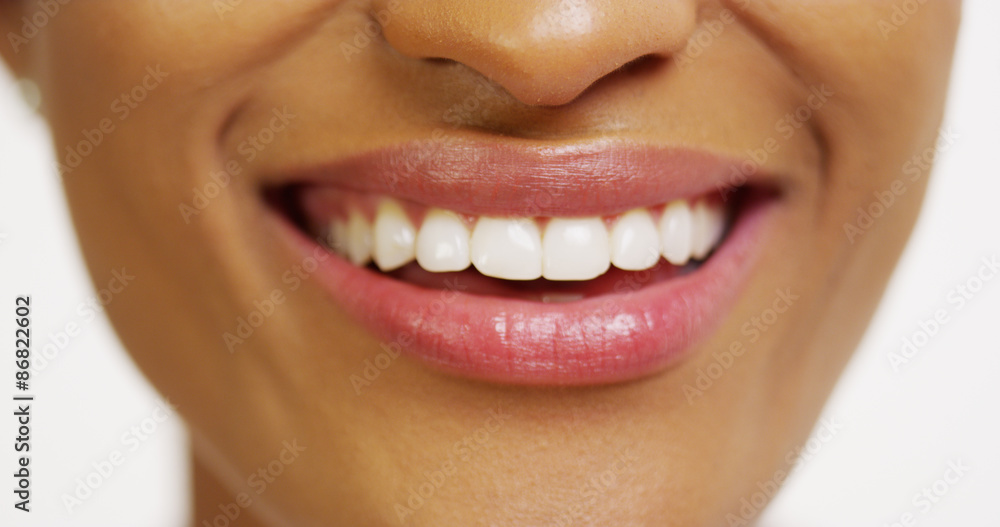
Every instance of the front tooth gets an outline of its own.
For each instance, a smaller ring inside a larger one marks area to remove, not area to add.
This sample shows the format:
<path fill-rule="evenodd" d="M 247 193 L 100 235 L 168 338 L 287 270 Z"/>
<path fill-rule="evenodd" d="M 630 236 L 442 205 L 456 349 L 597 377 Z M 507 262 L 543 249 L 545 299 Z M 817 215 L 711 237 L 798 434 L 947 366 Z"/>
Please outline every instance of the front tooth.
<path fill-rule="evenodd" d="M 660 258 L 660 237 L 652 218 L 646 209 L 635 209 L 624 214 L 616 223 L 612 230 L 611 237 L 611 262 L 619 269 L 636 271 L 648 269 L 654 267 Z"/>
<path fill-rule="evenodd" d="M 709 205 L 704 200 L 700 200 L 695 206 L 693 212 L 693 258 L 700 260 L 704 259 L 712 250 L 721 236 L 724 226 L 724 214 L 721 207 Z"/>
<path fill-rule="evenodd" d="M 542 257 L 541 236 L 536 223 L 532 220 L 483 217 L 479 219 L 472 233 L 470 243 L 471 261 L 478 271 L 487 276 L 511 280 L 531 280 L 539 278 L 542 273 Z"/>
<path fill-rule="evenodd" d="M 680 266 L 686 264 L 690 258 L 692 250 L 693 219 L 691 209 L 685 200 L 678 200 L 666 205 L 659 224 L 663 255 L 670 263 Z"/>
<path fill-rule="evenodd" d="M 470 234 L 469 230 L 461 219 L 453 213 L 438 209 L 428 211 L 417 235 L 416 244 L 416 258 L 419 265 L 427 271 L 436 272 L 460 271 L 467 268 L 470 264 Z"/>
<path fill-rule="evenodd" d="M 373 258 L 377 266 L 383 271 L 389 271 L 399 268 L 414 259 L 416 231 L 405 212 L 398 203 L 392 200 L 383 200 L 378 209 L 374 225 L 374 245 Z"/>
<path fill-rule="evenodd" d="M 367 264 L 371 256 L 371 229 L 368 222 L 360 212 L 352 210 L 349 214 L 346 230 L 346 241 L 345 245 L 348 258 L 352 263 L 359 266 Z"/>
<path fill-rule="evenodd" d="M 607 230 L 601 218 L 571 219 L 560 219 L 556 218 L 549 221 L 543 237 L 543 277 L 550 280 L 590 280 L 606 272 L 610 265 L 610 250 Z"/>

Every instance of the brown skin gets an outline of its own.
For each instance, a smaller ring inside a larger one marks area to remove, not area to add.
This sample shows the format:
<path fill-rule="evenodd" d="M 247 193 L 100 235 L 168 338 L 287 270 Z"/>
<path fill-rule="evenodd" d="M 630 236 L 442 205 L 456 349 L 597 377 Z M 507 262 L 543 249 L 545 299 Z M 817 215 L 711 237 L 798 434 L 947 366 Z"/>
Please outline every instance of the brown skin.
<path fill-rule="evenodd" d="M 887 1 L 592 0 L 517 2 L 400 0 L 383 34 L 346 61 L 342 49 L 368 21 L 368 13 L 389 10 L 388 1 L 245 1 L 221 18 L 208 1 L 71 2 L 16 54 L 6 42 L 0 48 L 14 72 L 38 82 L 59 157 L 108 116 L 117 128 L 63 180 L 84 252 L 95 281 L 122 267 L 137 278 L 107 309 L 125 346 L 154 385 L 178 407 L 192 431 L 197 480 L 195 522 L 210 521 L 256 471 L 276 459 L 286 438 L 306 447 L 239 520 L 238 525 L 399 525 L 396 506 L 452 457 L 455 471 L 406 521 L 410 525 L 551 525 L 569 517 L 573 525 L 714 526 L 788 463 L 786 454 L 804 441 L 821 406 L 865 328 L 918 213 L 926 181 L 924 172 L 873 227 L 850 244 L 842 228 L 901 174 L 905 161 L 933 146 L 941 117 L 961 2 L 931 0 L 886 40 L 878 21 L 890 21 L 893 4 Z M 683 364 L 638 382 L 586 389 L 533 389 L 467 382 L 401 358 L 358 396 L 349 381 L 380 348 L 377 338 L 358 328 L 311 279 L 294 292 L 280 278 L 302 258 L 283 248 L 259 198 L 261 185 L 290 164 L 322 162 L 405 140 L 428 138 L 437 128 L 457 137 L 476 133 L 497 141 L 528 140 L 543 144 L 572 144 L 603 136 L 664 145 L 688 145 L 738 156 L 776 136 L 782 146 L 762 166 L 788 180 L 779 222 L 768 236 L 753 277 L 721 328 Z M 228 352 L 221 337 L 276 287 L 288 298 L 234 354 Z M 188 225 L 178 210 L 231 158 L 243 172 Z M 250 164 L 238 149 L 241 141 L 268 124 L 272 109 L 286 106 L 297 118 Z M 811 87 L 825 85 L 836 94 L 787 141 L 775 132 L 775 123 L 805 102 Z M 789 288 L 801 298 L 752 345 L 739 328 L 772 304 L 776 289 Z M 689 405 L 684 389 L 735 340 L 749 351 Z M 158 64 L 170 75 L 125 120 L 108 106 Z M 682 49 L 704 21 L 718 19 L 724 6 L 737 16 L 698 57 L 681 65 Z M 20 32 L 21 17 L 35 12 L 35 2 L 0 1 L 0 30 Z M 452 446 L 488 423 L 487 451 L 466 461 L 455 458 Z M 586 481 L 613 468 L 620 452 L 632 459 L 593 497 Z M 451 107 L 477 94 L 482 107 L 462 116 L 461 128 L 443 119 Z M 498 428 L 487 421 L 491 410 L 509 415 Z"/>

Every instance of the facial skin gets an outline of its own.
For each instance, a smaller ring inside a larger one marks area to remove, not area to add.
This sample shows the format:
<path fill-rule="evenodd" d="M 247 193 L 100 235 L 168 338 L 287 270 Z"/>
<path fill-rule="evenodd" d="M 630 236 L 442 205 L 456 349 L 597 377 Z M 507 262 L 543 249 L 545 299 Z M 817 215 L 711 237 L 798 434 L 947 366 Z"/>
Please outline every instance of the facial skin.
<path fill-rule="evenodd" d="M 960 10 L 959 1 L 929 0 L 901 24 L 889 1 L 551 0 L 530 2 L 337 0 L 253 1 L 217 13 L 222 1 L 109 1 L 69 3 L 16 52 L 6 41 L 0 48 L 14 72 L 39 83 L 59 162 L 107 117 L 115 128 L 63 180 L 89 269 L 97 282 L 123 267 L 136 278 L 106 309 L 123 342 L 150 381 L 175 404 L 192 431 L 196 480 L 196 524 L 211 520 L 242 491 L 256 502 L 242 513 L 240 525 L 401 525 L 508 525 L 719 526 L 793 458 L 868 322 L 919 211 L 928 172 L 904 173 L 907 161 L 935 146 Z M 750 280 L 723 324 L 682 363 L 640 381 L 587 388 L 531 388 L 467 381 L 401 356 L 358 395 L 351 381 L 380 350 L 380 342 L 334 305 L 308 274 L 294 290 L 281 276 L 304 262 L 281 244 L 260 195 L 262 186 L 286 167 L 322 163 L 379 147 L 428 138 L 436 131 L 494 141 L 563 146 L 606 138 L 660 145 L 682 145 L 743 158 L 773 137 L 781 147 L 761 161 L 761 169 L 787 178 L 778 217 L 767 235 Z M 222 337 L 276 288 L 285 298 L 264 323 L 231 354 Z M 849 241 L 845 228 L 899 178 L 906 189 L 871 227 Z M 260 493 L 246 487 L 247 478 L 280 457 L 284 440 L 306 448 Z M 748 350 L 696 397 L 686 391 L 732 342 L 743 342 Z M 231 159 L 241 172 L 187 222 L 181 212 Z M 753 341 L 743 327 L 774 305 L 777 290 L 788 290 L 798 299 Z M 295 115 L 250 161 L 245 139 L 268 127 L 277 108 Z M 17 33 L 36 2 L 0 1 L 0 30 Z M 815 89 L 831 94 L 789 137 L 777 125 L 809 101 Z M 390 13 L 381 36 L 345 55 L 372 13 Z M 119 96 L 144 82 L 148 69 L 165 74 L 133 108 Z M 410 503 L 411 489 L 438 481 L 430 498 Z M 471 95 L 480 102 L 475 112 L 447 113 Z M 720 23 L 723 8 L 733 12 L 733 21 Z M 684 49 L 699 34 L 702 44 Z"/>

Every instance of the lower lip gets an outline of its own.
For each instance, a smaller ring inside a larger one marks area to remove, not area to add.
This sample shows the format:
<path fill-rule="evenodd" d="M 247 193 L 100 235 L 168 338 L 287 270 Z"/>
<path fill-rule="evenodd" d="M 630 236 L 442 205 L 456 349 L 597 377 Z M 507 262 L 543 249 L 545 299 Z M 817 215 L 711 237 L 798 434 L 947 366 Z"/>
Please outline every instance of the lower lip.
<path fill-rule="evenodd" d="M 778 201 L 771 199 L 744 209 L 721 246 L 700 268 L 691 273 L 640 287 L 627 283 L 616 289 L 625 291 L 557 304 L 467 294 L 457 290 L 435 290 L 422 288 L 349 263 L 336 256 L 322 262 L 314 275 L 336 304 L 387 345 L 397 344 L 403 354 L 455 375 L 499 383 L 530 385 L 594 385 L 632 380 L 657 373 L 690 355 L 695 347 L 718 327 L 741 292 L 754 264 L 763 233 Z M 305 258 L 316 253 L 317 244 L 278 214 L 282 228 Z"/>

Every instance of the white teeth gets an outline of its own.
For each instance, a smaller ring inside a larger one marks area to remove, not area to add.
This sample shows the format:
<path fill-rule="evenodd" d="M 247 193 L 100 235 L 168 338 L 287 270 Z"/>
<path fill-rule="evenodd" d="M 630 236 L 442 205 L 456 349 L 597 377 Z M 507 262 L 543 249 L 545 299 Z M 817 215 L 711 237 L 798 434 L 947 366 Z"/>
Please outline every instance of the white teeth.
<path fill-rule="evenodd" d="M 693 220 L 690 208 L 686 201 L 678 200 L 666 205 L 660 220 L 660 232 L 663 256 L 672 264 L 680 266 L 685 265 L 690 258 L 692 249 Z"/>
<path fill-rule="evenodd" d="M 694 259 L 701 260 L 708 255 L 720 239 L 723 232 L 725 223 L 724 212 L 721 207 L 708 205 L 704 200 L 699 200 L 693 210 L 693 232 L 692 255 Z"/>
<path fill-rule="evenodd" d="M 604 274 L 611 265 L 623 270 L 638 271 L 656 267 L 662 257 L 674 265 L 683 266 L 691 260 L 704 260 L 720 242 L 725 230 L 725 211 L 721 205 L 702 199 L 691 205 L 685 200 L 677 200 L 665 205 L 657 223 L 649 209 L 634 209 L 620 216 L 609 230 L 602 217 L 548 219 L 543 237 L 535 219 L 481 217 L 471 231 L 456 213 L 439 209 L 428 209 L 420 228 L 416 229 L 401 205 L 393 199 L 380 201 L 373 226 L 358 210 L 349 210 L 347 220 L 334 219 L 329 224 L 327 241 L 330 247 L 356 265 L 363 266 L 373 259 L 381 270 L 390 271 L 403 266 L 415 259 L 424 270 L 431 272 L 457 272 L 474 265 L 482 275 L 509 280 L 533 280 L 543 277 L 550 280 L 575 281 L 589 280 Z"/>
<path fill-rule="evenodd" d="M 350 211 L 346 229 L 346 251 L 349 259 L 353 264 L 361 266 L 367 264 L 371 256 L 371 230 L 368 222 L 359 211 Z"/>
<path fill-rule="evenodd" d="M 596 217 L 581 219 L 564 219 L 554 218 L 549 221 L 543 239 L 543 277 L 550 280 L 587 280 L 592 279 L 606 272 L 610 265 L 610 248 L 607 229 L 602 219 Z"/>
<path fill-rule="evenodd" d="M 511 280 L 533 280 L 542 276 L 542 252 L 540 232 L 535 221 L 527 219 L 509 219 L 484 217 L 479 219 L 473 231 L 470 242 L 471 260 L 479 272 L 487 276 Z"/>
<path fill-rule="evenodd" d="M 644 209 L 637 209 L 624 214 L 616 223 L 611 232 L 611 263 L 620 269 L 637 271 L 653 268 L 660 259 L 660 236 L 649 212 Z"/>
<path fill-rule="evenodd" d="M 469 230 L 461 219 L 453 213 L 438 209 L 433 209 L 427 212 L 416 239 L 416 258 L 419 265 L 427 271 L 436 272 L 460 271 L 467 268 L 470 264 L 470 234 Z"/>
<path fill-rule="evenodd" d="M 380 205 L 376 214 L 374 226 L 374 243 L 373 258 L 377 266 L 383 271 L 390 271 L 401 267 L 415 258 L 415 247 L 416 231 L 406 214 L 399 204 L 391 200 L 384 200 Z"/>
<path fill-rule="evenodd" d="M 331 222 L 327 239 L 328 245 L 337 253 L 341 255 L 347 255 L 347 224 L 343 221 L 339 219 L 336 219 Z"/>

